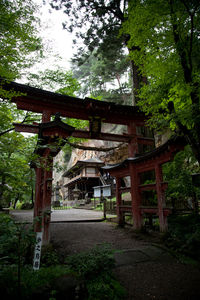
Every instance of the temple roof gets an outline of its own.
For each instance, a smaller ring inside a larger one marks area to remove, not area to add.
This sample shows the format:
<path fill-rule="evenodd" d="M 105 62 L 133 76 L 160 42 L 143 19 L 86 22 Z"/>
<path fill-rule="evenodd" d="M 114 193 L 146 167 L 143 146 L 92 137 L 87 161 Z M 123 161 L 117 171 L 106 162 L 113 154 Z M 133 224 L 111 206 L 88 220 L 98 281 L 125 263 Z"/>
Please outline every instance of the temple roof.
<path fill-rule="evenodd" d="M 65 177 L 69 176 L 72 173 L 76 172 L 76 171 L 84 166 L 95 166 L 102 167 L 104 164 L 104 162 L 97 158 L 89 158 L 91 159 L 82 160 L 78 160 L 75 165 L 74 165 L 69 169 L 65 172 L 64 173 L 62 176 Z"/>
<path fill-rule="evenodd" d="M 104 162 L 98 158 L 93 158 L 95 157 L 89 159 L 83 160 L 78 161 L 85 164 L 90 163 L 104 164 Z"/>

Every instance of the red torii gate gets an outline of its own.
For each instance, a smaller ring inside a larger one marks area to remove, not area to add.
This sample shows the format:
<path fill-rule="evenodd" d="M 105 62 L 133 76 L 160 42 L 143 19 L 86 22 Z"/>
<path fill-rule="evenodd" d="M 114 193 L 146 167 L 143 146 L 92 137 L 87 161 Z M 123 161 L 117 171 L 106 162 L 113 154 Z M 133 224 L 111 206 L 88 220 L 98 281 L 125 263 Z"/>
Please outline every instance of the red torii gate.
<path fill-rule="evenodd" d="M 35 202 L 34 211 L 34 217 L 42 217 L 42 223 L 37 222 L 35 229 L 37 231 L 43 231 L 43 244 L 48 243 L 49 239 L 49 230 L 51 201 L 52 177 L 52 168 L 53 158 L 60 150 L 60 148 L 54 149 L 48 146 L 53 144 L 59 138 L 66 138 L 70 136 L 89 139 L 97 139 L 128 143 L 129 156 L 133 158 L 138 151 L 138 144 L 154 145 L 154 139 L 148 138 L 136 134 L 136 126 L 145 126 L 145 115 L 137 107 L 117 105 L 116 104 L 103 101 L 99 101 L 88 98 L 83 99 L 66 96 L 46 91 L 17 83 L 12 82 L 3 84 L 3 89 L 13 90 L 22 94 L 11 100 L 17 104 L 17 108 L 42 114 L 42 123 L 29 125 L 21 124 L 15 124 L 15 131 L 34 133 L 38 134 L 39 138 L 38 146 L 35 152 L 40 155 L 41 165 L 34 164 L 36 176 Z M 57 117 L 55 121 L 51 121 L 51 116 L 57 113 L 64 117 L 75 118 L 89 121 L 89 130 L 78 130 L 64 123 Z M 102 122 L 114 124 L 119 124 L 126 125 L 128 130 L 128 134 L 114 134 L 101 132 L 101 126 Z"/>
<path fill-rule="evenodd" d="M 122 225 L 125 223 L 124 217 L 125 213 L 131 213 L 133 217 L 135 229 L 141 229 L 144 214 L 151 215 L 158 215 L 159 221 L 160 231 L 167 231 L 167 217 L 171 212 L 171 208 L 166 207 L 165 198 L 165 191 L 168 185 L 167 182 L 163 182 L 162 165 L 167 162 L 172 161 L 177 152 L 183 150 L 186 143 L 185 139 L 182 137 L 173 137 L 164 144 L 150 152 L 139 157 L 129 158 L 118 164 L 102 167 L 102 169 L 108 171 L 110 175 L 116 178 L 116 195 L 117 207 L 118 223 Z M 154 207 L 146 206 L 142 206 L 142 191 L 156 190 L 158 205 Z M 143 184 L 140 181 L 140 174 L 148 171 L 155 171 L 155 183 Z M 131 192 L 132 200 L 132 205 L 130 206 L 122 204 L 122 192 Z M 130 187 L 122 187 L 122 177 L 130 176 L 131 183 Z"/>
<path fill-rule="evenodd" d="M 11 90 L 11 89 L 22 94 L 11 100 L 17 104 L 17 108 L 42 114 L 42 123 L 29 125 L 21 124 L 15 124 L 15 130 L 23 132 L 37 133 L 39 137 L 38 148 L 34 151 L 40 156 L 41 164 L 34 164 L 36 175 L 35 203 L 34 210 L 34 217 L 41 216 L 41 223 L 37 222 L 35 227 L 35 231 L 43 231 L 43 243 L 49 243 L 49 231 L 51 203 L 52 175 L 52 171 L 53 157 L 60 151 L 60 147 L 55 148 L 49 147 L 60 138 L 67 138 L 70 136 L 91 139 L 97 139 L 128 143 L 129 156 L 130 160 L 134 160 L 138 152 L 138 144 L 149 145 L 154 145 L 154 139 L 141 136 L 137 134 L 137 127 L 145 126 L 146 117 L 137 107 L 120 105 L 108 102 L 95 100 L 88 98 L 83 99 L 66 96 L 46 91 L 21 84 L 12 82 L 3 84 L 3 89 Z M 139 184 L 137 180 L 135 165 L 131 163 L 127 174 L 130 174 L 131 178 L 132 211 L 134 220 L 134 229 L 141 229 L 141 210 L 139 207 L 138 192 Z M 50 116 L 58 114 L 63 117 L 75 118 L 89 121 L 89 130 L 78 130 L 61 121 L 60 117 L 57 116 L 53 122 Z M 101 132 L 101 126 L 102 122 L 116 124 L 126 125 L 128 130 L 128 134 L 114 134 Z M 119 224 L 121 223 L 123 210 L 120 204 L 120 194 L 119 190 L 120 186 L 118 178 L 121 177 L 117 174 L 117 199 L 118 206 L 117 211 Z M 161 226 L 161 230 L 167 229 L 160 217 Z M 161 177 L 158 177 L 157 187 L 161 185 Z M 141 168 L 146 168 L 144 164 Z M 110 169 L 111 173 L 115 172 Z M 166 161 L 170 160 L 167 157 Z"/>

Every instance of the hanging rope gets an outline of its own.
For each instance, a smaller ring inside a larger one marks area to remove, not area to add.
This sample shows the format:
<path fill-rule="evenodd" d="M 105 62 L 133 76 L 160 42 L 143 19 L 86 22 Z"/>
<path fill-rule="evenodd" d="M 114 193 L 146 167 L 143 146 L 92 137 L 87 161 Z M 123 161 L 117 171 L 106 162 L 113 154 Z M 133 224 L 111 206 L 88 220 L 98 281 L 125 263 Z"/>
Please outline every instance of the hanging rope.
<path fill-rule="evenodd" d="M 120 143 L 118 146 L 106 148 L 107 147 L 94 147 L 79 145 L 81 144 L 72 143 L 67 140 L 65 140 L 65 144 L 66 143 L 72 147 L 75 148 L 83 150 L 95 151 L 104 152 L 108 152 L 110 151 L 118 148 L 125 144 L 126 143 Z"/>

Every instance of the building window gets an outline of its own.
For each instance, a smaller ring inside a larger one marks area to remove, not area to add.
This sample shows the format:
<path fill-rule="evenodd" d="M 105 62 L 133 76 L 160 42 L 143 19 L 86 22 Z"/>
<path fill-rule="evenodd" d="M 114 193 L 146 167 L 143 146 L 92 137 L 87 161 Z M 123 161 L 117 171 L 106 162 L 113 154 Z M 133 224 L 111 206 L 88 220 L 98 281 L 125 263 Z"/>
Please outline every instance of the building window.
<path fill-rule="evenodd" d="M 86 170 L 87 174 L 95 175 L 96 173 L 96 169 L 91 167 L 87 167 Z"/>

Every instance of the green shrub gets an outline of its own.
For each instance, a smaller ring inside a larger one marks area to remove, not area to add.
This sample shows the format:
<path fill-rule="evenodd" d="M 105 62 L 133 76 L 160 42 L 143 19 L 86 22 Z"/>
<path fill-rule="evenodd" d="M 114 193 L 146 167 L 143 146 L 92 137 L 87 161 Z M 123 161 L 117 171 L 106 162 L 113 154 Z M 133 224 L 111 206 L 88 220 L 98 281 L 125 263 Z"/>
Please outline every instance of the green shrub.
<path fill-rule="evenodd" d="M 92 278 L 102 273 L 109 272 L 115 265 L 114 255 L 113 257 L 114 252 L 108 244 L 103 245 L 95 247 L 89 251 L 73 255 L 67 258 L 66 262 L 68 266 L 76 272 L 82 277 L 86 279 Z"/>
<path fill-rule="evenodd" d="M 28 202 L 24 202 L 26 203 L 22 203 L 21 208 L 22 210 L 26 210 L 33 209 L 33 204 Z"/>
<path fill-rule="evenodd" d="M 52 244 L 47 244 L 49 245 L 42 246 L 41 264 L 41 266 L 45 267 L 45 266 L 47 267 L 55 265 L 58 265 L 60 263 L 59 258 L 57 251 L 53 248 Z"/>
<path fill-rule="evenodd" d="M 124 299 L 124 298 L 126 294 L 125 290 L 120 284 L 117 280 L 114 279 L 109 275 L 104 274 L 104 276 L 99 276 L 87 282 L 86 285 L 88 293 L 88 297 L 87 300 L 111 300 L 109 299 L 115 300 Z"/>
<path fill-rule="evenodd" d="M 193 215 L 177 216 L 171 216 L 169 219 L 169 229 L 167 234 L 165 237 L 165 241 L 166 245 L 174 250 L 178 253 L 180 253 L 191 257 L 197 260 L 200 260 L 200 217 L 199 215 L 191 214 Z"/>
<path fill-rule="evenodd" d="M 19 259 L 21 265 L 26 264 L 32 262 L 32 258 L 33 250 L 35 242 L 35 234 L 33 231 L 33 229 L 23 224 L 15 224 L 9 215 L 0 214 L 0 254 L 1 258 L 0 260 L 0 264 L 14 264 L 19 263 Z"/>
<path fill-rule="evenodd" d="M 16 205 L 16 209 L 20 210 L 23 204 L 23 202 L 19 202 L 19 200 Z"/>
<path fill-rule="evenodd" d="M 119 283 L 113 276 L 112 270 L 115 265 L 114 252 L 109 245 L 104 245 L 96 247 L 90 251 L 77 254 L 67 258 L 67 263 L 64 265 L 58 265 L 59 261 L 58 255 L 51 245 L 46 246 L 42 248 L 41 267 L 38 271 L 34 271 L 32 267 L 32 253 L 35 243 L 35 234 L 31 229 L 24 225 L 16 225 L 9 215 L 0 214 L 0 252 L 1 256 L 0 263 L 0 284 L 1 298 L 6 299 L 18 299 L 22 300 L 41 299 L 45 300 L 54 299 L 63 299 L 67 293 L 70 299 L 75 299 L 76 295 L 76 288 L 79 288 L 79 299 L 84 300 L 107 300 L 105 299 L 119 300 L 124 298 L 125 292 Z"/>
<path fill-rule="evenodd" d="M 20 289 L 18 285 L 17 268 L 16 264 L 15 265 L 7 266 L 0 269 L 0 284 L 1 296 L 3 296 L 3 299 L 35 299 L 34 294 L 36 298 L 38 294 L 44 298 L 42 299 L 49 299 L 51 293 L 54 288 L 55 279 L 70 273 L 66 266 L 53 266 L 49 267 L 41 268 L 37 271 L 33 271 L 32 266 L 27 266 L 22 268 L 21 275 L 21 282 Z"/>
<path fill-rule="evenodd" d="M 73 271 L 74 271 L 83 279 L 88 293 L 87 300 L 104 300 L 109 299 L 116 300 L 123 299 L 126 293 L 124 289 L 120 284 L 114 277 L 112 271 L 115 265 L 114 252 L 108 244 L 104 244 L 104 245 L 96 247 L 89 251 L 74 255 L 67 258 L 66 262 L 68 267 Z"/>

